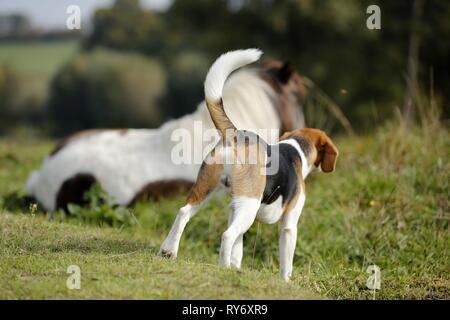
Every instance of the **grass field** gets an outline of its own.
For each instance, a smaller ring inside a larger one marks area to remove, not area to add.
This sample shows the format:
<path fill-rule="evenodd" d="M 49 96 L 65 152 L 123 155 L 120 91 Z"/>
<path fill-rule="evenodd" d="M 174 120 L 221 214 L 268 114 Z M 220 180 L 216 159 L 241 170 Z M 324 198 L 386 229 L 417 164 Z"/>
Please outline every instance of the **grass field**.
<path fill-rule="evenodd" d="M 267 298 L 272 299 L 326 298 L 349 299 L 450 299 L 450 244 L 449 223 L 450 133 L 436 124 L 408 131 L 394 124 L 385 127 L 370 137 L 340 137 L 336 141 L 341 153 L 336 172 L 332 174 L 315 173 L 307 180 L 307 199 L 304 212 L 300 220 L 298 244 L 296 249 L 293 282 L 287 286 L 278 275 L 278 226 L 255 224 L 245 238 L 243 271 L 225 270 L 217 267 L 219 241 L 227 220 L 227 199 L 217 198 L 193 218 L 185 230 L 177 261 L 167 261 L 156 256 L 157 249 L 167 233 L 177 211 L 183 200 L 182 196 L 157 203 L 141 203 L 128 210 L 111 208 L 93 201 L 87 209 L 74 208 L 72 217 L 66 217 L 59 213 L 52 216 L 29 208 L 20 191 L 30 170 L 38 166 L 43 156 L 51 149 L 53 141 L 32 141 L 0 140 L 0 220 L 0 298 Z M 67 267 L 72 264 L 80 265 L 82 275 L 81 290 L 68 290 L 65 285 Z M 366 288 L 368 266 L 376 264 L 381 270 L 381 289 L 375 292 Z"/>

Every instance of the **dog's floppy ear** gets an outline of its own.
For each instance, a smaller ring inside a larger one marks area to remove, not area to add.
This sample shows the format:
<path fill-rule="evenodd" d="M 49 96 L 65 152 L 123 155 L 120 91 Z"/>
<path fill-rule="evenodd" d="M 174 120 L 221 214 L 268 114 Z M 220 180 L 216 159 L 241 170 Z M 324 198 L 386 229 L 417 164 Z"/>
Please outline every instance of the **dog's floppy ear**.
<path fill-rule="evenodd" d="M 329 137 L 324 134 L 324 139 L 322 142 L 323 144 L 320 151 L 322 153 L 321 166 L 322 171 L 328 173 L 334 171 L 336 164 L 338 155 L 338 151 L 336 147 Z"/>

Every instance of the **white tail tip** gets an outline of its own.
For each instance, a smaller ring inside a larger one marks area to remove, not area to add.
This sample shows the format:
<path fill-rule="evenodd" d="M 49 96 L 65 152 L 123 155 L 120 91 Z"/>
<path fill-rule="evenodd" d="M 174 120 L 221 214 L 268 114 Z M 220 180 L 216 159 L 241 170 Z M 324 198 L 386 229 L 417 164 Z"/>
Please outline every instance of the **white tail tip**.
<path fill-rule="evenodd" d="M 205 98 L 215 101 L 220 100 L 222 96 L 222 92 L 224 84 L 228 76 L 234 71 L 259 59 L 263 53 L 260 49 L 247 49 L 243 50 L 237 50 L 228 52 L 221 55 L 213 64 L 209 70 L 205 82 Z"/>

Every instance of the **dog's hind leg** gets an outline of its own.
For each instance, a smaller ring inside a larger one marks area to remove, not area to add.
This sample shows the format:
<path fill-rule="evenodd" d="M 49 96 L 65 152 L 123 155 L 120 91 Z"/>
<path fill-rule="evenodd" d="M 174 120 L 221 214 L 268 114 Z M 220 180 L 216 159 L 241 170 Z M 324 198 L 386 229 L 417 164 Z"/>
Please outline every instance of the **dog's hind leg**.
<path fill-rule="evenodd" d="M 176 258 L 182 234 L 186 226 L 189 221 L 197 212 L 203 204 L 196 205 L 192 205 L 188 203 L 180 209 L 173 224 L 168 236 L 162 244 L 160 249 L 159 254 L 165 257 L 174 259 Z"/>
<path fill-rule="evenodd" d="M 233 246 L 231 256 L 231 266 L 236 268 L 239 269 L 241 268 L 241 263 L 243 255 L 243 234 L 242 234 L 237 237 L 237 238 Z"/>
<path fill-rule="evenodd" d="M 231 253 L 231 266 L 240 269 L 243 255 L 243 234 L 242 234 L 237 237 L 237 238 L 234 244 L 233 245 Z M 228 226 L 229 227 L 234 219 L 234 211 L 230 209 L 230 212 Z"/>
<path fill-rule="evenodd" d="M 257 164 L 248 164 L 240 159 L 239 163 L 233 167 L 232 197 L 230 221 L 227 229 L 222 236 L 219 262 L 220 266 L 229 267 L 232 265 L 237 268 L 240 268 L 243 248 L 243 236 L 248 230 L 254 222 L 258 211 L 260 207 L 266 181 L 265 174 L 265 159 L 266 161 L 265 149 L 261 148 L 252 151 L 257 155 Z M 246 147 L 243 153 L 251 154 L 250 149 Z M 238 144 L 238 152 L 240 146 Z"/>
<path fill-rule="evenodd" d="M 260 206 L 260 200 L 255 198 L 243 197 L 234 197 L 232 203 L 233 217 L 229 226 L 222 236 L 220 252 L 220 265 L 226 267 L 231 267 L 232 251 L 235 245 L 242 246 L 242 236 L 251 226 L 255 220 L 257 212 Z M 240 260 L 238 264 L 237 259 L 234 262 L 240 266 Z M 238 250 L 242 250 L 242 248 L 236 248 Z M 235 257 L 237 258 L 237 251 Z"/>
<path fill-rule="evenodd" d="M 169 234 L 161 246 L 159 253 L 160 255 L 171 258 L 176 258 L 182 234 L 189 220 L 197 213 L 200 208 L 206 204 L 218 185 L 220 176 L 223 170 L 223 165 L 219 164 L 209 164 L 203 163 L 198 175 L 197 181 L 192 188 L 185 204 L 179 211 Z"/>

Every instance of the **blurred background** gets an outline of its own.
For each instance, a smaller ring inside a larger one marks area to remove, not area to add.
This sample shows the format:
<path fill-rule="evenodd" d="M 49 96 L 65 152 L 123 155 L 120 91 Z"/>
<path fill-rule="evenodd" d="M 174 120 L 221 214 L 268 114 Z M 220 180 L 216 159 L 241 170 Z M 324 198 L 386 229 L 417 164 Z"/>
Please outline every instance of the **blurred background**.
<path fill-rule="evenodd" d="M 82 129 L 101 127 L 157 127 L 165 121 L 192 112 L 203 97 L 202 85 L 208 67 L 220 53 L 237 48 L 260 47 L 270 57 L 290 61 L 297 71 L 313 81 L 315 90 L 306 109 L 307 125 L 317 125 L 317 113 L 328 114 L 319 105 L 321 101 L 338 105 L 356 132 L 368 133 L 399 113 L 411 121 L 421 116 L 420 106 L 425 98 L 432 98 L 441 108 L 440 119 L 447 119 L 450 113 L 447 107 L 450 97 L 450 2 L 445 0 L 324 0 L 320 1 L 304 0 L 222 0 L 218 1 L 200 0 L 191 1 L 171 0 L 68 0 L 14 1 L 0 0 L 0 135 L 40 135 L 58 137 Z M 366 7 L 375 3 L 381 7 L 381 30 L 368 30 Z M 66 8 L 71 4 L 80 5 L 81 17 L 81 30 L 68 30 Z M 333 126 L 333 130 L 343 130 L 338 126 Z"/>

